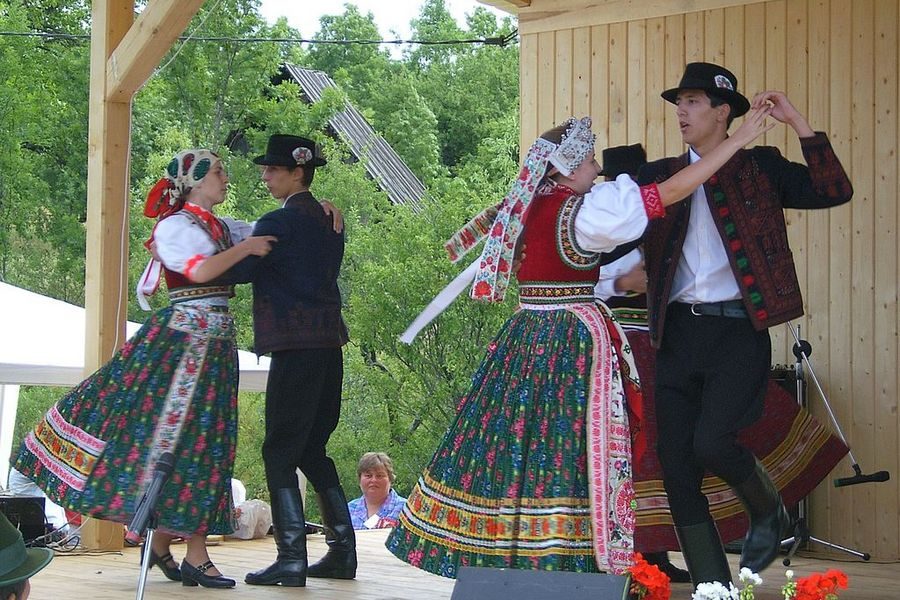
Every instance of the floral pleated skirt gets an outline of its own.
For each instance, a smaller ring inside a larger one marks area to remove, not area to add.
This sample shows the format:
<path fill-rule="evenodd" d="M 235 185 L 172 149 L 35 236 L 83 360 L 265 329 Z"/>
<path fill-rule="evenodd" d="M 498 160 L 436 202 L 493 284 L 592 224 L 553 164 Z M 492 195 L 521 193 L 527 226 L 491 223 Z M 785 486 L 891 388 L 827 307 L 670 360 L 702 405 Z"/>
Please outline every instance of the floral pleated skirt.
<path fill-rule="evenodd" d="M 624 383 L 617 356 L 623 344 L 606 329 L 611 325 L 594 304 L 575 307 L 548 306 L 522 309 L 510 318 L 493 341 L 434 456 L 411 493 L 386 546 L 397 557 L 417 567 L 442 576 L 455 577 L 460 566 L 470 566 L 583 572 L 622 571 L 633 559 L 634 504 Z"/>
<path fill-rule="evenodd" d="M 74 512 L 123 523 L 129 523 L 163 452 L 172 452 L 176 458 L 174 471 L 158 500 L 159 530 L 185 537 L 194 534 L 227 534 L 233 532 L 231 482 L 237 437 L 237 357 L 232 316 L 222 307 L 175 304 L 157 311 L 111 360 L 58 401 L 25 438 L 14 466 L 43 489 L 50 499 Z"/>

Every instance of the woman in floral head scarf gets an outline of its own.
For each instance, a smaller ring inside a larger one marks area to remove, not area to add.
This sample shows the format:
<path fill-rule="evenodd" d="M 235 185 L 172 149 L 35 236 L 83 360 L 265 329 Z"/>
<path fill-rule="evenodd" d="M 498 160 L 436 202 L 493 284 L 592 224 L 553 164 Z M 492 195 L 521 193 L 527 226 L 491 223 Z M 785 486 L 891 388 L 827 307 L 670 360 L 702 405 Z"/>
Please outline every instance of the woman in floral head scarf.
<path fill-rule="evenodd" d="M 275 238 L 271 236 L 247 237 L 250 225 L 215 217 L 211 210 L 225 199 L 229 179 L 218 156 L 207 149 L 189 149 L 176 154 L 146 200 L 145 215 L 159 219 L 147 246 L 153 245 L 155 254 L 142 277 L 137 296 L 146 308 L 145 293 L 154 293 L 162 275 L 166 280 L 170 304 L 154 313 L 109 362 L 59 400 L 24 439 L 15 467 L 38 484 L 52 500 L 75 512 L 129 524 L 164 452 L 175 456 L 174 471 L 158 497 L 158 529 L 152 539 L 150 564 L 159 566 L 165 576 L 186 586 L 233 587 L 236 581 L 223 577 L 211 562 L 206 549 L 207 535 L 232 533 L 231 478 L 236 446 L 238 369 L 233 320 L 228 310 L 228 299 L 233 296 L 233 286 L 216 284 L 215 278 L 247 255 L 266 256 Z M 169 552 L 170 541 L 177 536 L 187 539 L 187 551 L 180 569 Z"/>

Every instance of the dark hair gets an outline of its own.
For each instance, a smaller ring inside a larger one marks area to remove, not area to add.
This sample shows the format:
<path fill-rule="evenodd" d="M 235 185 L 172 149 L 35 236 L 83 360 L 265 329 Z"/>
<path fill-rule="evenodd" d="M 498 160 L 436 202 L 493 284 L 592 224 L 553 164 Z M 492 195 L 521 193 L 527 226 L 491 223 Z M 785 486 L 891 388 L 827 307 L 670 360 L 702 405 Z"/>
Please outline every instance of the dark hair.
<path fill-rule="evenodd" d="M 15 595 L 16 600 L 22 598 L 24 594 L 25 587 L 28 581 L 28 577 L 15 583 L 0 587 L 0 600 L 6 600 L 11 595 Z"/>
<path fill-rule="evenodd" d="M 542 133 L 540 137 L 557 145 L 561 143 L 563 136 L 566 132 L 568 127 L 568 123 L 564 123 L 558 125 L 551 129 Z"/>
<path fill-rule="evenodd" d="M 296 169 L 302 169 L 300 182 L 304 187 L 309 188 L 311 185 L 314 178 L 315 168 L 313 167 L 307 168 L 301 165 L 297 165 L 293 166 L 284 166 L 287 171 L 293 173 Z"/>
<path fill-rule="evenodd" d="M 296 168 L 302 168 L 303 174 L 301 178 L 301 182 L 305 187 L 309 188 L 313 182 L 315 170 L 315 167 L 303 167 L 299 166 Z"/>
<path fill-rule="evenodd" d="M 734 109 L 725 99 L 718 95 L 711 92 L 707 91 L 705 92 L 708 97 L 710 101 L 710 106 L 715 108 L 724 104 L 728 104 L 730 108 L 729 114 L 727 120 L 726 129 L 730 128 L 731 125 L 734 119 L 733 115 Z"/>

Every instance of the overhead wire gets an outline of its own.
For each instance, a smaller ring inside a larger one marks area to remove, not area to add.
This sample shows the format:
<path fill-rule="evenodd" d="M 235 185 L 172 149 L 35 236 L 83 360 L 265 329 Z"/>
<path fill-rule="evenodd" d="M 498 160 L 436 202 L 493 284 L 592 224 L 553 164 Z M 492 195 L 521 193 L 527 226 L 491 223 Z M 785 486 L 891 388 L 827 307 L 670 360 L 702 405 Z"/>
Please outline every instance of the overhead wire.
<path fill-rule="evenodd" d="M 230 43 L 282 43 L 338 45 L 470 45 L 477 44 L 491 46 L 507 47 L 518 37 L 518 30 L 514 29 L 506 35 L 480 38 L 446 39 L 431 40 L 407 39 L 380 40 L 373 39 L 332 40 L 286 37 L 245 37 L 223 36 L 179 36 L 178 41 Z M 90 39 L 90 34 L 75 34 L 51 32 L 24 32 L 0 31 L 0 37 L 29 37 L 53 40 L 57 39 L 62 40 L 82 41 Z"/>

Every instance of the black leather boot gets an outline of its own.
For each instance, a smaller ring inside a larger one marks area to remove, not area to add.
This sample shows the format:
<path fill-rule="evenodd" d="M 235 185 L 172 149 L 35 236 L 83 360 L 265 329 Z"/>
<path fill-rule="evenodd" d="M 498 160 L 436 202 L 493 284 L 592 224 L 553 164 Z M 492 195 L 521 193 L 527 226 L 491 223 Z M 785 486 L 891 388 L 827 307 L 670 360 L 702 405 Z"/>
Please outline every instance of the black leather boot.
<path fill-rule="evenodd" d="M 316 494 L 321 511 L 328 549 L 326 555 L 320 560 L 314 564 L 309 566 L 308 573 L 309 577 L 341 579 L 354 579 L 356 574 L 357 562 L 355 535 L 346 499 L 341 486 L 327 488 L 324 492 Z"/>
<path fill-rule="evenodd" d="M 742 547 L 740 565 L 758 573 L 770 565 L 779 553 L 782 540 L 789 536 L 793 526 L 792 520 L 785 507 L 778 491 L 761 462 L 757 459 L 754 471 L 747 480 L 733 489 L 747 511 L 750 521 L 750 526 Z"/>
<path fill-rule="evenodd" d="M 691 579 L 695 588 L 701 583 L 708 583 L 716 581 L 727 587 L 732 581 L 730 569 L 718 531 L 714 522 L 710 520 L 702 523 L 680 527 L 676 526 L 676 532 Z"/>
<path fill-rule="evenodd" d="M 245 583 L 252 585 L 279 585 L 290 587 L 305 587 L 308 565 L 306 542 L 306 527 L 302 500 L 299 489 L 295 488 L 274 489 L 271 495 L 274 535 L 278 552 L 276 562 L 264 569 L 245 575 Z"/>
<path fill-rule="evenodd" d="M 644 558 L 648 564 L 654 565 L 669 578 L 670 582 L 675 583 L 687 583 L 691 582 L 691 578 L 689 572 L 674 565 L 670 560 L 666 551 L 661 552 L 643 553 Z"/>

